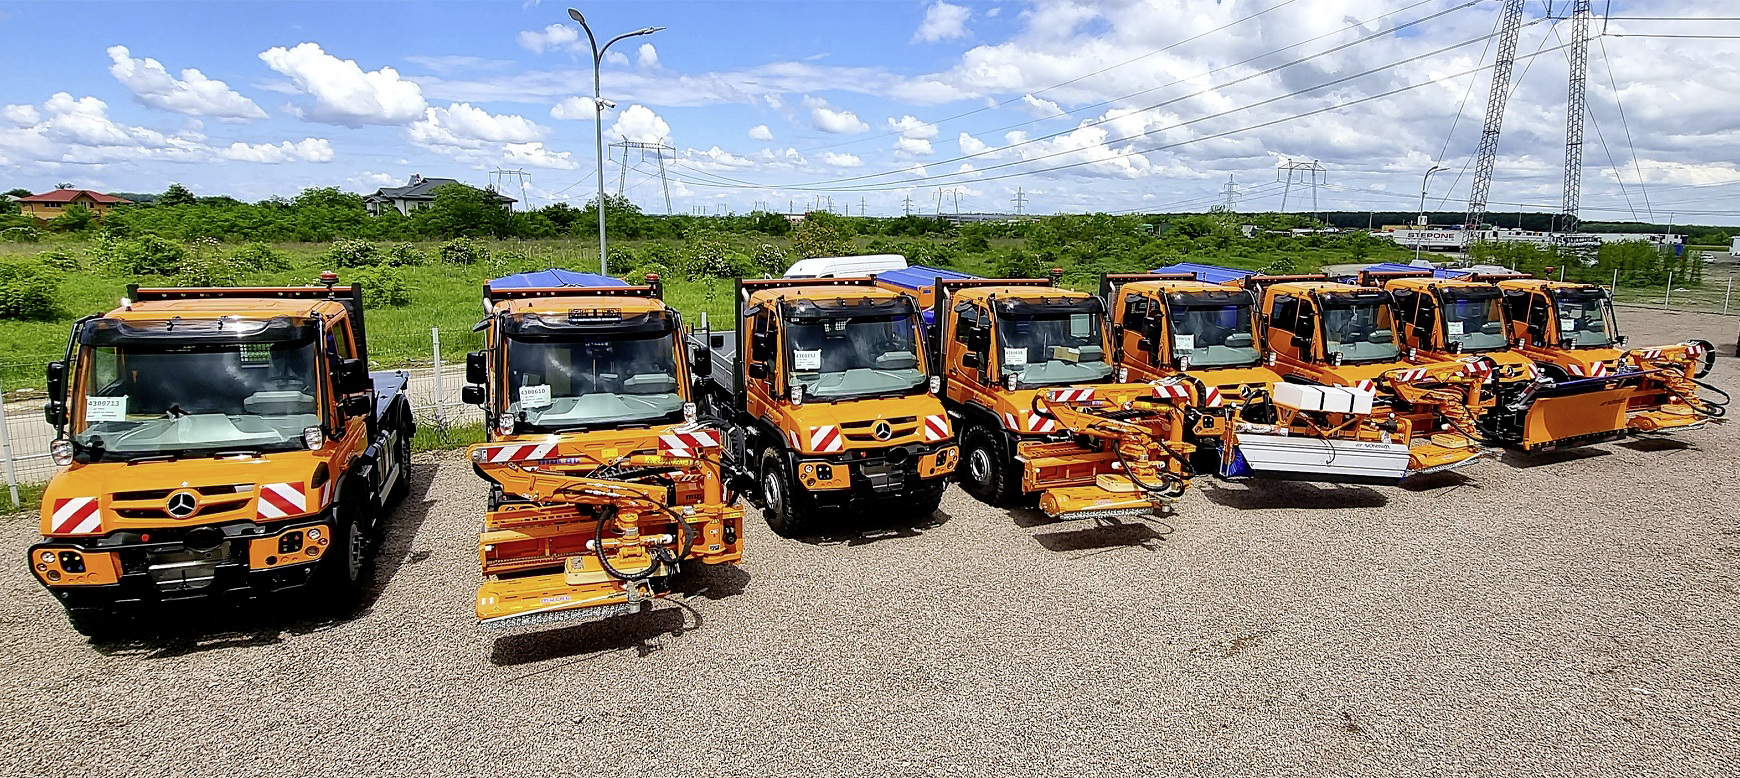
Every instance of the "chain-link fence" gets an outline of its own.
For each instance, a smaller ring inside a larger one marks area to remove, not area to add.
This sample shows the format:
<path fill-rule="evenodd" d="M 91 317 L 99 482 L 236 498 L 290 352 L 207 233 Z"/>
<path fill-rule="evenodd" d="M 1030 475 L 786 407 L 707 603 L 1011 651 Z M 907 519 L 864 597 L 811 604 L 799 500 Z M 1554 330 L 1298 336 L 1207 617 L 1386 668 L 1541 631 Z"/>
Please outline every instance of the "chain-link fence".
<path fill-rule="evenodd" d="M 21 489 L 46 482 L 58 469 L 50 457 L 49 448 L 57 433 L 46 420 L 42 411 L 47 400 L 43 377 L 49 360 L 0 362 L 0 396 L 5 396 L 0 411 L 0 463 L 8 490 L 0 496 L 0 508 L 20 507 Z M 430 365 L 399 369 L 409 375 L 407 391 L 419 428 L 431 431 L 438 442 L 458 442 L 454 429 L 483 422 L 480 408 L 463 404 L 464 365 L 442 360 L 440 330 L 430 329 Z"/>

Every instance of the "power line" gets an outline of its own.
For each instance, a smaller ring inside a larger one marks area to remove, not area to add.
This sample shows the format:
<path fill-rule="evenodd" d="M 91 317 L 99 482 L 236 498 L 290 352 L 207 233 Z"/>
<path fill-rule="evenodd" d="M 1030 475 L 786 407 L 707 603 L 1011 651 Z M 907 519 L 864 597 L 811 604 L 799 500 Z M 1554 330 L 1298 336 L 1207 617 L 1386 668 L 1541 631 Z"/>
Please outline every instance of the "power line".
<path fill-rule="evenodd" d="M 1603 61 L 1609 76 L 1615 102 L 1625 135 L 1627 145 L 1630 150 L 1634 168 L 1637 174 L 1639 190 L 1644 201 L 1646 210 L 1650 215 L 1652 221 L 1654 217 L 1653 208 L 1650 203 L 1646 185 L 1635 145 L 1632 139 L 1613 69 L 1611 59 L 1605 47 L 1604 39 L 1600 39 Z"/>

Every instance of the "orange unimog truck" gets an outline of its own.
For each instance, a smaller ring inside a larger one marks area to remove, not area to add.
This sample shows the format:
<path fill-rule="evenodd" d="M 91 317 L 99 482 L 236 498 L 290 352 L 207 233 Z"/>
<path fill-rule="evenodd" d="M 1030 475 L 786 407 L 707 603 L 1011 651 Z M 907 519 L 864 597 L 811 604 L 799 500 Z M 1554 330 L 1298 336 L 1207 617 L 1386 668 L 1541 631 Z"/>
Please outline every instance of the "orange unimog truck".
<path fill-rule="evenodd" d="M 42 501 L 39 542 L 26 552 L 30 572 L 65 606 L 71 625 L 88 636 L 116 635 L 140 605 L 194 599 L 242 599 L 289 590 L 311 590 L 315 605 L 343 610 L 354 603 L 392 503 L 408 492 L 413 424 L 402 373 L 370 373 L 360 287 L 337 285 L 337 275 L 322 273 L 323 287 L 130 289 L 118 309 L 76 321 L 64 360 L 48 365 L 46 418 L 57 430 L 50 454 L 62 468 L 48 483 Z"/>
<path fill-rule="evenodd" d="M 495 279 L 484 284 L 486 349 L 467 355 L 465 400 L 484 408 L 489 440 L 468 450 L 477 473 L 492 485 L 478 546 L 484 580 L 476 596 L 476 616 L 484 627 L 511 627 L 559 621 L 593 620 L 641 610 L 669 591 L 670 580 L 684 563 L 735 564 L 742 556 L 742 511 L 725 492 L 719 430 L 699 422 L 679 315 L 664 303 L 656 275 L 637 287 L 607 276 L 550 270 Z"/>
<path fill-rule="evenodd" d="M 1051 279 L 983 279 L 921 267 L 879 274 L 877 283 L 928 304 L 932 312 L 929 349 L 934 356 L 934 386 L 961 430 L 962 465 L 959 479 L 967 491 L 986 503 L 999 504 L 1038 494 L 1040 509 L 1051 518 L 1072 519 L 1137 515 L 1168 509 L 1189 484 L 1188 460 L 1195 448 L 1185 440 L 1186 410 L 1198 400 L 1185 385 L 1115 384 L 1106 346 L 1103 303 L 1095 296 L 1056 287 L 1056 271 Z"/>
<path fill-rule="evenodd" d="M 1600 420 L 1606 424 L 1619 423 L 1632 434 L 1652 434 L 1691 430 L 1723 418 L 1728 396 L 1719 401 L 1699 398 L 1699 387 L 1720 393 L 1719 389 L 1699 381 L 1714 366 L 1714 345 L 1700 339 L 1670 346 L 1627 348 L 1626 337 L 1619 333 L 1609 291 L 1596 285 L 1510 276 L 1495 283 L 1502 293 L 1515 351 L 1534 362 L 1544 378 L 1556 387 L 1574 388 L 1585 385 L 1611 387 L 1624 401 L 1601 405 Z"/>
<path fill-rule="evenodd" d="M 1282 276 L 1253 275 L 1234 283 L 1258 296 L 1258 332 L 1269 366 L 1291 383 L 1357 389 L 1356 412 L 1368 409 L 1392 428 L 1392 440 L 1408 446 L 1410 475 L 1426 474 L 1464 466 L 1485 453 L 1479 419 L 1491 401 L 1483 391 L 1486 375 L 1460 362 L 1427 360 L 1404 351 L 1397 342 L 1394 310 L 1389 294 L 1383 290 L 1332 282 L 1322 273 Z"/>
<path fill-rule="evenodd" d="M 958 454 L 951 426 L 940 402 L 932 395 L 917 310 L 910 299 L 877 287 L 870 278 L 740 280 L 736 287 L 736 329 L 714 332 L 705 326 L 691 338 L 691 355 L 705 389 L 706 414 L 727 422 L 726 465 L 737 486 L 760 505 L 771 529 L 785 537 L 803 536 L 820 529 L 824 514 L 848 507 L 927 517 L 937 509 Z"/>
<path fill-rule="evenodd" d="M 1232 479 L 1251 477 L 1350 483 L 1395 484 L 1411 473 L 1409 449 L 1385 414 L 1374 414 L 1370 397 L 1350 388 L 1290 384 L 1268 364 L 1255 325 L 1256 296 L 1247 289 L 1198 280 L 1195 268 L 1181 271 L 1103 275 L 1100 292 L 1108 304 L 1118 382 L 1139 382 L 1185 379 L 1205 398 L 1198 413 L 1222 417 L 1226 421 L 1214 435 L 1191 435 L 1198 449 L 1194 470 Z"/>

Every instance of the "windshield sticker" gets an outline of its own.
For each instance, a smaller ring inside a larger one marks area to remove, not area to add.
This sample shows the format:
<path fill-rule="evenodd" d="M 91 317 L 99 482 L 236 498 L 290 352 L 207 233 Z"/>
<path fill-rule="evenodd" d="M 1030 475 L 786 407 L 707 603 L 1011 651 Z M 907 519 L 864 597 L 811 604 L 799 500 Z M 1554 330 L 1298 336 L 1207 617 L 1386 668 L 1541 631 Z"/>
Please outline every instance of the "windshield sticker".
<path fill-rule="evenodd" d="M 1460 336 L 1464 334 L 1464 324 L 1460 321 L 1447 321 L 1446 324 L 1448 336 Z"/>
<path fill-rule="evenodd" d="M 1003 348 L 1003 366 L 1007 368 L 1024 367 L 1027 363 L 1027 350 L 1024 346 L 1019 348 Z"/>
<path fill-rule="evenodd" d="M 1561 317 L 1559 320 L 1559 327 L 1562 332 L 1570 332 L 1576 330 L 1576 321 L 1567 317 Z"/>
<path fill-rule="evenodd" d="M 552 402 L 552 394 L 550 385 L 529 385 L 521 387 L 519 393 L 521 406 L 527 408 L 541 408 L 550 406 Z"/>
<path fill-rule="evenodd" d="M 1174 334 L 1174 346 L 1175 350 L 1185 350 L 1190 351 L 1196 349 L 1194 334 Z"/>
<path fill-rule="evenodd" d="M 105 397 L 87 396 L 85 404 L 85 419 L 87 423 L 96 422 L 126 421 L 127 396 Z"/>
<path fill-rule="evenodd" d="M 793 350 L 793 369 L 799 371 L 818 371 L 821 367 L 821 350 Z"/>

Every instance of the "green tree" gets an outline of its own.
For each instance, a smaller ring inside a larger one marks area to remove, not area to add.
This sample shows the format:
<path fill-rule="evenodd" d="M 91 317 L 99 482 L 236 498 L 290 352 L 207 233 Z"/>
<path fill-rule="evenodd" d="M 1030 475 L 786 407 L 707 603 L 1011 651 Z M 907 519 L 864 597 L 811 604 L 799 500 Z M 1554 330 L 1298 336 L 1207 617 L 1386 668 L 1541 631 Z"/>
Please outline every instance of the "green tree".
<path fill-rule="evenodd" d="M 179 183 L 172 183 L 164 193 L 156 200 L 156 204 L 167 206 L 191 205 L 196 202 L 196 197 L 192 192 Z"/>
<path fill-rule="evenodd" d="M 811 213 L 793 230 L 791 242 L 794 253 L 803 258 L 831 256 L 844 256 L 853 253 L 853 245 L 849 233 L 842 233 L 839 217 L 829 214 Z"/>
<path fill-rule="evenodd" d="M 96 217 L 94 213 L 84 206 L 75 204 L 67 208 L 59 215 L 49 222 L 49 227 L 55 231 L 75 233 L 83 232 L 93 227 L 96 223 Z"/>
<path fill-rule="evenodd" d="M 506 235 L 511 215 L 505 205 L 497 200 L 495 192 L 459 184 L 449 184 L 436 188 L 433 201 L 428 207 L 417 210 L 411 219 L 418 231 L 426 235 L 448 238 L 457 237 L 485 237 Z"/>

